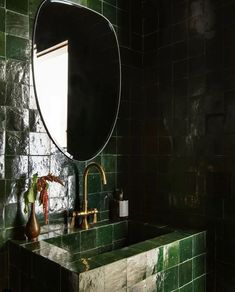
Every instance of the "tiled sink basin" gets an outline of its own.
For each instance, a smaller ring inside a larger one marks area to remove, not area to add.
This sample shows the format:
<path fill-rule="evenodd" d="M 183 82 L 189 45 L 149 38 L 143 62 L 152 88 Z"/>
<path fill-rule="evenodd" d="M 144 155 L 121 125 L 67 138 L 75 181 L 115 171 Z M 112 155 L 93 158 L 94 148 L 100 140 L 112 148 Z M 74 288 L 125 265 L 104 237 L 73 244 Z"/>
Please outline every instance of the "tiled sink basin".
<path fill-rule="evenodd" d="M 108 224 L 101 224 L 95 227 L 88 230 L 79 230 L 75 231 L 69 230 L 69 234 L 65 234 L 52 238 L 44 240 L 49 243 L 59 247 L 73 254 L 75 258 L 85 257 L 89 257 L 125 247 L 130 246 L 136 243 L 140 242 L 166 234 L 172 232 L 171 230 L 163 226 L 159 226 L 133 221 L 129 221 L 125 220 L 127 221 L 116 222 Z"/>
<path fill-rule="evenodd" d="M 14 265 L 18 273 L 23 273 L 27 279 L 26 284 L 31 283 L 30 291 L 42 291 L 69 292 L 82 291 L 87 292 L 92 291 L 96 292 L 133 291 L 139 292 L 164 291 L 194 291 L 201 292 L 205 291 L 205 261 L 206 257 L 205 242 L 206 232 L 172 230 L 163 226 L 158 226 L 131 221 L 123 221 L 114 223 L 102 224 L 89 230 L 69 231 L 65 234 L 58 234 L 58 236 L 33 243 L 16 244 L 12 242 L 10 246 L 10 253 L 13 257 L 10 263 Z M 30 268 L 22 266 L 22 259 L 30 264 Z M 17 263 L 15 254 L 21 254 Z"/>

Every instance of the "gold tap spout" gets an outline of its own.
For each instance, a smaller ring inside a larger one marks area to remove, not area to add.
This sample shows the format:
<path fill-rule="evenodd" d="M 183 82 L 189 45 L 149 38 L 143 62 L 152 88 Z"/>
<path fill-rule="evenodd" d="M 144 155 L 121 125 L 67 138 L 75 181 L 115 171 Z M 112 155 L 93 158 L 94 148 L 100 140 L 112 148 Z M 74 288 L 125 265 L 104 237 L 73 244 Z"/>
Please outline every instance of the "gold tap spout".
<path fill-rule="evenodd" d="M 88 193 L 87 189 L 88 181 L 88 175 L 90 168 L 95 167 L 99 172 L 100 173 L 103 184 L 106 185 L 107 183 L 106 177 L 103 167 L 98 164 L 94 162 L 91 163 L 86 166 L 86 167 L 84 171 L 83 180 L 83 194 L 82 211 L 84 214 L 82 217 L 82 223 L 81 225 L 83 229 L 88 229 L 89 227 L 88 221 L 87 220 L 87 216 L 88 216 L 90 212 L 88 210 Z M 96 220 L 96 215 L 98 211 L 96 210 L 94 214 L 95 218 L 94 219 L 94 223 Z"/>

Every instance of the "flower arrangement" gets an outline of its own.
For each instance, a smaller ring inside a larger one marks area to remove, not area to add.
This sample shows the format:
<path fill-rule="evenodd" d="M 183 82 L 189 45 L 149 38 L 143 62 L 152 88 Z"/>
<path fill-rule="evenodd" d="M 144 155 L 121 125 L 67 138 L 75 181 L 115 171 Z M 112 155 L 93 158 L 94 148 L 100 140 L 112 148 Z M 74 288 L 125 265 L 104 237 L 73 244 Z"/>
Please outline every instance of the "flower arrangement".
<path fill-rule="evenodd" d="M 30 203 L 34 203 L 37 199 L 38 194 L 39 192 L 39 204 L 43 206 L 44 220 L 46 225 L 47 223 L 48 225 L 48 193 L 49 183 L 52 182 L 56 182 L 64 186 L 63 182 L 58 178 L 60 177 L 55 176 L 50 173 L 48 175 L 44 176 L 38 177 L 38 174 L 34 174 L 32 178 L 31 183 L 29 188 L 26 192 L 24 196 L 24 201 L 25 205 L 24 212 L 28 213 L 29 209 L 29 205 Z"/>

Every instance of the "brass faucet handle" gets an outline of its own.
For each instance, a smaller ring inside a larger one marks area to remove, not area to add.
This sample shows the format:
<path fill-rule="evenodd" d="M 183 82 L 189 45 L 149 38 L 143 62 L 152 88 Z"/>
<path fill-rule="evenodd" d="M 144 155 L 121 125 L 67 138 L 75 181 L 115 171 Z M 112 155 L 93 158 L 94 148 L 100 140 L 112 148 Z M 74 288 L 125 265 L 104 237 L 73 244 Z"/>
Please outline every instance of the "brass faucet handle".
<path fill-rule="evenodd" d="M 98 211 L 95 207 L 94 209 L 94 213 L 93 220 L 93 224 L 97 223 L 97 215 Z"/>

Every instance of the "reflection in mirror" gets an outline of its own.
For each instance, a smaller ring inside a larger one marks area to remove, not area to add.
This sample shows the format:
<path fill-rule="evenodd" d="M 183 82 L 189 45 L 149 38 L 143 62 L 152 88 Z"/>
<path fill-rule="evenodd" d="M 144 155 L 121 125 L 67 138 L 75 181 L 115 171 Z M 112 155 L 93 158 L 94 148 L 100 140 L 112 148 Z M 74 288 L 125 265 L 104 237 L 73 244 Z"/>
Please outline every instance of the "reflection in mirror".
<path fill-rule="evenodd" d="M 65 41 L 56 45 L 38 53 L 35 45 L 34 57 L 35 55 L 35 81 L 37 85 L 37 93 L 40 98 L 40 106 L 41 110 L 44 114 L 44 119 L 48 130 L 53 133 L 53 137 L 62 148 L 67 152 L 67 122 L 68 108 L 67 104 L 68 92 L 68 41 Z M 50 76 L 54 76 L 49 84 L 46 80 L 50 80 Z M 54 121 L 58 121 L 57 127 L 54 126 Z"/>
<path fill-rule="evenodd" d="M 60 150 L 68 156 L 81 161 L 88 160 L 100 153 L 107 143 L 111 135 L 116 122 L 120 99 L 120 77 L 121 73 L 120 66 L 120 54 L 116 34 L 110 22 L 101 15 L 87 8 L 66 2 L 45 0 L 39 8 L 35 22 L 33 44 L 34 51 L 33 66 L 33 75 L 38 106 L 45 126 L 50 136 Z"/>

